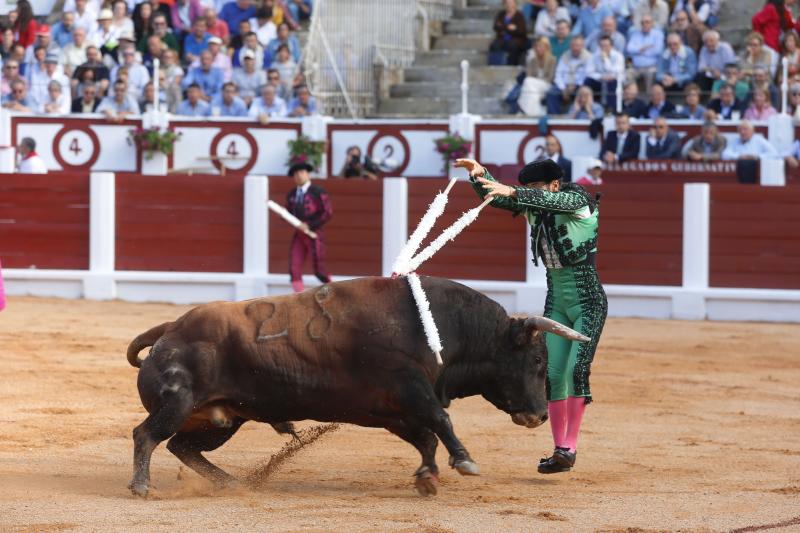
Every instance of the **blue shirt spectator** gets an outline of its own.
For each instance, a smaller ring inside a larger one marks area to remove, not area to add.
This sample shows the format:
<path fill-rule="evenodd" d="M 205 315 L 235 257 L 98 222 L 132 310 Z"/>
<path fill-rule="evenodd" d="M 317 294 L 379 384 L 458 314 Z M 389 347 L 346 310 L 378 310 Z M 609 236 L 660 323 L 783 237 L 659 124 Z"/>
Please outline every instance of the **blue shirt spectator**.
<path fill-rule="evenodd" d="M 559 90 L 563 91 L 569 86 L 577 87 L 583 85 L 585 80 L 591 58 L 591 54 L 583 48 L 583 40 L 580 38 L 573 38 L 570 46 L 570 50 L 562 55 L 557 65 L 554 80 L 554 84 Z"/>
<path fill-rule="evenodd" d="M 74 22 L 74 12 L 63 12 L 61 18 L 61 20 L 53 25 L 51 29 L 51 39 L 62 49 L 73 41 L 72 35 L 72 31 L 75 27 Z"/>
<path fill-rule="evenodd" d="M 185 36 L 183 43 L 183 57 L 186 62 L 190 63 L 199 57 L 202 52 L 208 48 L 209 39 L 213 36 L 206 31 L 206 23 L 204 18 L 198 18 L 193 25 L 193 31 Z"/>
<path fill-rule="evenodd" d="M 597 30 L 601 28 L 602 20 L 606 17 L 614 15 L 609 7 L 597 0 L 588 0 L 584 6 L 580 9 L 574 26 L 572 32 L 573 35 L 580 35 L 587 37 Z"/>
<path fill-rule="evenodd" d="M 664 47 L 664 34 L 659 30 L 654 28 L 652 18 L 647 16 L 642 19 L 642 29 L 635 29 L 631 31 L 626 48 L 627 55 L 630 58 L 635 69 L 655 69 Z"/>
<path fill-rule="evenodd" d="M 303 86 L 297 88 L 297 96 L 290 101 L 288 107 L 288 112 L 289 116 L 298 117 L 317 114 L 317 106 L 316 99 L 312 97 L 307 87 Z"/>
<path fill-rule="evenodd" d="M 295 62 L 299 62 L 301 53 L 300 45 L 297 39 L 294 35 L 290 35 L 288 23 L 287 25 L 284 21 L 278 28 L 278 36 L 270 41 L 267 47 L 266 53 L 269 55 L 270 61 L 277 57 L 277 50 L 281 44 L 286 44 L 289 48 L 290 54 Z"/>
<path fill-rule="evenodd" d="M 193 84 L 197 84 L 202 92 L 205 98 L 209 100 L 219 94 L 222 88 L 224 81 L 224 74 L 222 70 L 216 67 L 212 66 L 213 59 L 210 52 L 207 50 L 201 53 L 199 66 L 191 68 L 182 82 L 182 87 L 185 89 Z"/>
<path fill-rule="evenodd" d="M 239 34 L 240 21 L 246 21 L 255 16 L 256 10 L 251 4 L 250 0 L 236 0 L 236 2 L 232 2 L 225 4 L 219 14 L 218 18 L 227 24 L 231 35 L 235 36 Z"/>
<path fill-rule="evenodd" d="M 695 77 L 697 70 L 697 60 L 695 54 L 691 48 L 682 44 L 680 37 L 677 33 L 670 33 L 667 39 L 667 48 L 662 54 L 657 66 L 656 77 L 656 81 L 660 82 L 668 89 L 681 89 L 690 81 Z"/>
<path fill-rule="evenodd" d="M 262 89 L 260 98 L 254 100 L 249 108 L 248 116 L 256 118 L 263 116 L 271 118 L 276 118 L 285 117 L 288 113 L 285 101 L 276 95 L 275 87 L 271 85 L 265 85 Z"/>
<path fill-rule="evenodd" d="M 715 79 L 719 79 L 724 71 L 726 65 L 730 63 L 738 63 L 739 61 L 730 45 L 726 42 L 721 42 L 720 37 L 718 32 L 712 30 L 704 33 L 704 46 L 701 48 L 698 59 L 698 71 L 702 73 L 708 78 Z"/>
<path fill-rule="evenodd" d="M 235 84 L 228 82 L 223 87 L 222 93 L 213 98 L 211 102 L 211 116 L 234 117 L 245 117 L 249 114 L 247 107 L 243 100 L 236 95 L 237 90 Z"/>
<path fill-rule="evenodd" d="M 176 112 L 176 114 L 185 116 L 202 117 L 207 117 L 211 115 L 211 106 L 206 102 L 201 99 L 202 92 L 199 86 L 195 82 L 187 88 L 187 98 L 178 105 Z"/>
<path fill-rule="evenodd" d="M 738 128 L 739 136 L 729 142 L 722 154 L 722 159 L 727 160 L 744 159 L 776 158 L 779 155 L 773 145 L 760 134 L 755 134 L 753 125 L 747 120 L 741 122 Z"/>

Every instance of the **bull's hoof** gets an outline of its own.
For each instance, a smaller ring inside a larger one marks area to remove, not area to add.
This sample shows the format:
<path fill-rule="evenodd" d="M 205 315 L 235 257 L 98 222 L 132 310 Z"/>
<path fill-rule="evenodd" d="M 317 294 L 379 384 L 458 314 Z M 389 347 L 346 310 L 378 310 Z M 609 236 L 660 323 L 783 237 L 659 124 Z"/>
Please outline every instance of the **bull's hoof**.
<path fill-rule="evenodd" d="M 415 488 L 420 495 L 424 497 L 437 495 L 438 490 L 438 477 L 430 471 L 429 467 L 421 467 L 415 474 Z"/>
<path fill-rule="evenodd" d="M 460 474 L 466 476 L 476 476 L 480 475 L 480 472 L 478 466 L 475 462 L 470 459 L 463 459 L 465 460 L 456 461 L 452 463 L 453 468 Z"/>
<path fill-rule="evenodd" d="M 142 498 L 146 498 L 149 492 L 149 488 L 146 483 L 138 482 L 132 482 L 127 486 L 131 491 L 133 495 Z"/>

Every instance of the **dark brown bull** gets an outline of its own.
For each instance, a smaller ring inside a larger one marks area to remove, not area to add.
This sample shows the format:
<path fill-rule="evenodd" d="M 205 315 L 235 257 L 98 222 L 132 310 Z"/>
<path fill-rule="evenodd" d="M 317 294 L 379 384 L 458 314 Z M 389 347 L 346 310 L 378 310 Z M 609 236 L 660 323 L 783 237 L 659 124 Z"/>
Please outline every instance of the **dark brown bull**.
<path fill-rule="evenodd" d="M 546 349 L 538 330 L 547 329 L 575 339 L 581 335 L 541 318 L 524 320 L 509 318 L 501 306 L 473 289 L 444 279 L 422 278 L 444 347 L 444 366 L 438 366 L 428 344 L 406 279 L 364 278 L 329 284 L 300 294 L 232 303 L 219 302 L 198 306 L 173 322 L 164 323 L 138 336 L 128 347 L 128 361 L 140 369 L 137 389 L 149 415 L 134 431 L 134 471 L 130 489 L 142 497 L 148 493 L 150 459 L 155 446 L 169 438 L 167 448 L 186 465 L 217 484 L 228 484 L 235 479 L 203 457 L 201 452 L 214 450 L 229 440 L 246 420 L 273 424 L 280 432 L 293 432 L 291 421 L 310 419 L 385 428 L 415 446 L 422 456 L 422 464 L 416 473 L 416 487 L 421 494 L 435 493 L 438 470 L 434 454 L 440 438 L 450 454 L 450 465 L 462 474 L 477 474 L 479 469 L 455 434 L 445 408 L 452 399 L 480 394 L 520 425 L 535 427 L 547 420 L 545 391 Z M 150 355 L 141 361 L 139 351 L 151 345 Z"/>

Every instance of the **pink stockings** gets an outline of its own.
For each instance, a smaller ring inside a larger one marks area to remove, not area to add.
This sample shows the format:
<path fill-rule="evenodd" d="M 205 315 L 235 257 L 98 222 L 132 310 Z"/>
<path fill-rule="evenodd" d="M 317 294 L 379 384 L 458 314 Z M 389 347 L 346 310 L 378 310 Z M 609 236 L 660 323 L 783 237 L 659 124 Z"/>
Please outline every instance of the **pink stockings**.
<path fill-rule="evenodd" d="M 569 449 L 573 454 L 576 450 L 579 431 L 586 405 L 584 397 L 569 397 L 564 400 L 557 400 L 548 402 L 548 416 L 550 420 L 552 433 L 555 446 Z"/>

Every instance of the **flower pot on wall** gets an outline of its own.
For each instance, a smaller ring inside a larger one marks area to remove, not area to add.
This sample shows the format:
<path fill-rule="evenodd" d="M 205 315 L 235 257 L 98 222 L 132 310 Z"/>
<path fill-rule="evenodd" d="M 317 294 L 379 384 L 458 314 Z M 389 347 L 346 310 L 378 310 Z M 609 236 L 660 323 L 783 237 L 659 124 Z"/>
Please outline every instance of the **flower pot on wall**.
<path fill-rule="evenodd" d="M 142 152 L 142 162 L 141 169 L 143 175 L 167 175 L 168 169 L 168 156 L 159 152 L 152 153 L 152 158 L 148 159 L 146 154 Z"/>

